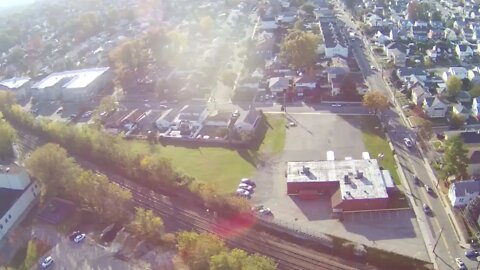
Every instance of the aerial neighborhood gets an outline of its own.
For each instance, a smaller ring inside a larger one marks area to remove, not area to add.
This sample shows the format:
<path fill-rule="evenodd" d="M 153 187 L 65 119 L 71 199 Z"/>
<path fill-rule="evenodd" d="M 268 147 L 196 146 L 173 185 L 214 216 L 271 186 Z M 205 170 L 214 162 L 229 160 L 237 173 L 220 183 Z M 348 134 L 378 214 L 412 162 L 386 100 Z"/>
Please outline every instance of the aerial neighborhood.
<path fill-rule="evenodd" d="M 415 0 L 103 0 L 97 1 L 41 0 L 4 9 L 5 19 L 0 22 L 0 269 L 78 269 L 145 269 L 476 269 L 480 260 L 480 5 L 472 0 L 419 1 Z"/>

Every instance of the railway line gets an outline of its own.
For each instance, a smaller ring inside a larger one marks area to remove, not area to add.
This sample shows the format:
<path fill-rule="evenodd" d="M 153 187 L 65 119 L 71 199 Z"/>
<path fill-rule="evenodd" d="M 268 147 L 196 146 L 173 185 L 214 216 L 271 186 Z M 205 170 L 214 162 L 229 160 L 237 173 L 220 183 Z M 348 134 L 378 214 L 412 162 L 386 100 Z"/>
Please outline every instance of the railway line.
<path fill-rule="evenodd" d="M 200 232 L 206 232 L 214 234 L 222 238 L 230 246 L 240 248 L 248 251 L 252 253 L 257 253 L 271 257 L 278 263 L 278 269 L 293 270 L 306 270 L 311 269 L 326 270 L 375 269 L 375 268 L 317 252 L 301 247 L 289 242 L 280 241 L 265 233 L 260 232 L 252 228 L 247 227 L 240 230 L 233 230 L 228 221 L 216 217 L 212 213 L 208 213 L 203 209 L 191 207 L 187 208 L 177 206 L 177 203 L 173 203 L 170 198 L 162 195 L 118 175 L 108 172 L 85 160 L 77 159 L 78 163 L 85 167 L 105 174 L 112 181 L 131 192 L 135 204 L 144 208 L 151 209 L 161 215 L 175 221 L 180 227 L 194 230 Z M 43 143 L 37 137 L 27 134 L 19 132 L 19 142 L 18 149 L 24 153 L 30 152 Z"/>

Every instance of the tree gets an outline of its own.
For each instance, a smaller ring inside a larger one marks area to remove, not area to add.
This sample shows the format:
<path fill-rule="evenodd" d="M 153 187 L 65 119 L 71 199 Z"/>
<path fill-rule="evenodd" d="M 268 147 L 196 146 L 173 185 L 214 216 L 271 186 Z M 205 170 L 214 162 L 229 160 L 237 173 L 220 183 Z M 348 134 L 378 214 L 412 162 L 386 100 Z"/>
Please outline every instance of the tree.
<path fill-rule="evenodd" d="M 431 15 L 431 19 L 434 21 L 442 21 L 442 16 L 441 12 L 436 10 L 437 11 L 433 11 Z"/>
<path fill-rule="evenodd" d="M 68 156 L 66 150 L 56 144 L 49 143 L 35 150 L 25 162 L 26 168 L 29 173 L 38 180 L 42 197 L 47 196 L 56 196 L 64 193 L 66 186 L 69 186 L 69 182 L 74 180 L 79 174 L 79 168 L 72 158 Z"/>
<path fill-rule="evenodd" d="M 462 91 L 463 84 L 461 79 L 456 76 L 452 75 L 454 76 L 450 76 L 447 81 L 447 90 L 450 96 L 453 97 L 457 97 L 460 93 L 460 91 Z"/>
<path fill-rule="evenodd" d="M 162 218 L 154 214 L 152 210 L 148 210 L 138 207 L 135 210 L 135 217 L 131 222 L 129 227 L 133 233 L 139 236 L 143 237 L 148 240 L 156 241 L 160 240 L 160 238 L 164 230 L 164 224 Z"/>
<path fill-rule="evenodd" d="M 472 84 L 472 86 L 469 92 L 472 98 L 476 98 L 476 97 L 480 96 L 480 85 L 474 84 Z"/>
<path fill-rule="evenodd" d="M 277 269 L 277 264 L 271 259 L 257 254 L 249 255 L 243 250 L 238 249 L 234 249 L 229 252 L 225 251 L 211 257 L 210 260 L 210 270 L 242 270 L 246 269 L 265 270 L 272 270 Z"/>
<path fill-rule="evenodd" d="M 237 78 L 237 74 L 231 70 L 226 70 L 222 75 L 222 81 L 226 86 L 233 87 L 236 79 Z"/>
<path fill-rule="evenodd" d="M 450 121 L 451 123 L 451 127 L 455 129 L 460 129 L 464 126 L 465 122 L 465 119 L 462 115 L 458 114 L 453 114 Z"/>
<path fill-rule="evenodd" d="M 305 26 L 304 23 L 301 19 L 297 19 L 294 25 L 294 29 L 296 30 L 303 31 L 305 30 Z"/>
<path fill-rule="evenodd" d="M 430 140 L 431 139 L 433 135 L 433 131 L 432 122 L 424 118 L 419 117 L 415 117 L 412 122 L 415 122 L 416 124 L 418 135 L 426 141 Z"/>
<path fill-rule="evenodd" d="M 10 125 L 6 120 L 2 119 L 1 114 L 0 115 L 0 160 L 8 158 L 13 156 L 13 150 L 12 145 L 16 138 L 16 132 Z"/>
<path fill-rule="evenodd" d="M 312 68 L 316 61 L 316 52 L 318 44 L 320 40 L 319 36 L 315 35 L 315 34 L 297 30 L 293 30 L 286 36 L 281 45 L 281 56 L 288 64 L 297 69 L 301 69 L 303 68 L 308 69 Z"/>
<path fill-rule="evenodd" d="M 315 6 L 311 3 L 306 3 L 301 6 L 301 10 L 302 10 L 307 14 L 311 16 L 315 16 L 314 15 Z"/>
<path fill-rule="evenodd" d="M 454 136 L 447 139 L 445 143 L 444 161 L 444 165 L 442 169 L 442 173 L 445 178 L 447 178 L 454 175 L 456 179 L 467 179 L 468 176 L 467 171 L 469 160 L 467 156 L 468 151 L 465 147 L 462 138 L 459 136 Z"/>
<path fill-rule="evenodd" d="M 177 237 L 177 248 L 180 254 L 184 260 L 187 264 L 193 270 L 199 270 L 208 269 L 209 267 L 210 258 L 213 256 L 226 251 L 225 243 L 219 238 L 211 234 L 205 233 L 199 234 L 195 232 L 180 232 Z"/>
<path fill-rule="evenodd" d="M 378 91 L 369 91 L 364 95 L 363 100 L 363 105 L 367 108 L 372 111 L 376 114 L 380 111 L 382 111 L 388 108 L 389 107 L 389 103 L 388 99 L 385 95 Z"/>

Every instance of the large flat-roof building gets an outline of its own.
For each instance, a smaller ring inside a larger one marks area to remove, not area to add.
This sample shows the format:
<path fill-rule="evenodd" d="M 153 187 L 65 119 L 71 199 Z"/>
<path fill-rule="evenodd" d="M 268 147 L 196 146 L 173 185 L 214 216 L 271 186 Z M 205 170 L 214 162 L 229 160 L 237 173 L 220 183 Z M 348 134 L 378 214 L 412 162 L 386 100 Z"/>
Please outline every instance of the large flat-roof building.
<path fill-rule="evenodd" d="M 112 81 L 112 74 L 109 67 L 102 67 L 98 68 L 94 68 L 68 71 L 53 73 L 33 85 L 31 91 L 33 97 L 41 101 L 50 100 L 58 100 L 58 99 L 69 102 L 83 102 L 88 100 L 95 96 L 104 87 L 110 82 Z"/>
<path fill-rule="evenodd" d="M 5 79 L 1 81 L 0 82 L 0 90 L 7 90 L 14 93 L 17 99 L 22 99 L 26 98 L 30 96 L 30 90 L 29 92 L 31 79 L 28 77 L 12 77 L 14 78 Z"/>
<path fill-rule="evenodd" d="M 299 162 L 288 162 L 286 175 L 287 177 L 287 195 L 298 195 L 303 198 L 310 198 L 322 195 L 327 195 L 331 196 L 332 208 L 336 210 L 345 211 L 351 211 L 381 209 L 387 208 L 389 196 L 389 192 L 395 190 L 395 186 L 388 171 L 380 169 L 379 165 L 376 159 L 364 159 L 360 160 L 331 160 Z"/>

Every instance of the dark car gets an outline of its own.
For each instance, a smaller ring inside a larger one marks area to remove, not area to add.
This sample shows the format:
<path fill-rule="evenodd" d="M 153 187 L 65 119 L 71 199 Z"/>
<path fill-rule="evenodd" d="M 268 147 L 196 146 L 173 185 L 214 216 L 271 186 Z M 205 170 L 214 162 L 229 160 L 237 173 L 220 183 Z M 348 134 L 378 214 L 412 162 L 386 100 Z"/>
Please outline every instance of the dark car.
<path fill-rule="evenodd" d="M 473 249 L 470 249 L 466 251 L 465 254 L 466 257 L 475 257 L 479 256 L 479 252 L 477 250 Z"/>

